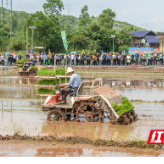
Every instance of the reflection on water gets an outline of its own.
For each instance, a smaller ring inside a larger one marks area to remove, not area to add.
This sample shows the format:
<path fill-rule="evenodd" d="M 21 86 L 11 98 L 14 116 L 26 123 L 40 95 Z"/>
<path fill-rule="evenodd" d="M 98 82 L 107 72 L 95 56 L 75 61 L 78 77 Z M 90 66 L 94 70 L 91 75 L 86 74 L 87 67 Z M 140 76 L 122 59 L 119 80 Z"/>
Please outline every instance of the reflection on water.
<path fill-rule="evenodd" d="M 3 86 L 5 85 L 0 85 L 0 97 L 7 98 L 38 98 L 38 96 L 36 96 L 37 87 L 36 89 L 35 86 L 26 86 L 16 85 L 18 86 L 14 85 L 14 86 L 9 85 Z"/>
<path fill-rule="evenodd" d="M 58 147 L 56 148 L 49 148 L 39 149 L 37 150 L 37 154 L 35 154 L 35 157 L 129 157 L 127 156 L 133 157 L 137 156 L 140 157 L 155 156 L 157 157 L 163 154 L 152 152 L 143 152 L 142 149 L 139 153 L 139 151 L 129 150 L 117 148 L 95 148 L 80 148 L 62 147 Z"/>
<path fill-rule="evenodd" d="M 152 88 L 154 89 L 117 89 L 115 90 L 123 96 L 125 96 L 130 100 L 135 100 L 150 101 L 163 101 L 164 99 L 164 97 L 162 96 L 164 92 L 164 90 L 158 89 Z"/>
<path fill-rule="evenodd" d="M 109 85 L 111 87 L 115 87 L 128 88 L 145 87 L 159 88 L 164 87 L 164 80 L 154 80 L 150 81 L 134 80 L 112 80 L 103 78 L 101 85 Z M 18 84 L 22 85 L 23 84 L 36 85 L 39 79 L 35 78 L 25 77 L 20 77 L 14 76 L 12 77 L 6 77 L 0 78 L 0 84 L 10 84 L 15 85 L 13 84 Z M 94 78 L 82 78 L 82 81 L 90 80 L 93 81 L 96 79 Z M 86 85 L 90 86 L 92 84 L 90 83 L 86 83 Z M 97 84 L 98 86 L 98 83 Z"/>

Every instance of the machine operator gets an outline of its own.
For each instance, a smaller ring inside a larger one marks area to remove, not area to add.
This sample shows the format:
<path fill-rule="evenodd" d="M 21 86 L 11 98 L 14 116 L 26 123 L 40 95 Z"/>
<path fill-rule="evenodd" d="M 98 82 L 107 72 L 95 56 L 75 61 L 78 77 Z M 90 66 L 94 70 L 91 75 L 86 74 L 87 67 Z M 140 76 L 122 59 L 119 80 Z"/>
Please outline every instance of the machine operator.
<path fill-rule="evenodd" d="M 77 92 L 78 89 L 81 83 L 81 79 L 79 75 L 75 73 L 73 69 L 70 67 L 69 66 L 66 73 L 70 76 L 71 76 L 70 79 L 69 83 L 58 86 L 63 89 L 60 89 L 60 92 L 62 96 L 62 103 L 66 103 L 66 98 L 68 94 L 73 92 Z"/>

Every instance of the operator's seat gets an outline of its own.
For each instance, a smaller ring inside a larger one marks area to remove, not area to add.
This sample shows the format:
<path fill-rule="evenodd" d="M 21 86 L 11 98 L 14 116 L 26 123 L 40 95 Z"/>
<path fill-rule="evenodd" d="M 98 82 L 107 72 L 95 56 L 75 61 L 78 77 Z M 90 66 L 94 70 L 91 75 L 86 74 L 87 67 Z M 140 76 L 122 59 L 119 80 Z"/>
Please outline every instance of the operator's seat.
<path fill-rule="evenodd" d="M 73 95 L 74 97 L 78 95 L 78 96 L 81 95 L 82 95 L 83 88 L 84 84 L 82 83 L 81 83 L 77 91 L 78 92 L 73 92 L 69 94 L 72 98 Z"/>

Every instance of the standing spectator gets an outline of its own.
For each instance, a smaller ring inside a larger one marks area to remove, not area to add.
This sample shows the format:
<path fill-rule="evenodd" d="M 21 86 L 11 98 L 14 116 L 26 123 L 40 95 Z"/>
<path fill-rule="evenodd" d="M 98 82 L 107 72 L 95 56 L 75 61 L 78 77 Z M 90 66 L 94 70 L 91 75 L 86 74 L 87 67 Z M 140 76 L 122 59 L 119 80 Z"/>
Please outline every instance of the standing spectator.
<path fill-rule="evenodd" d="M 120 65 L 120 63 L 121 57 L 119 53 L 118 52 L 117 59 L 117 65 L 121 66 Z"/>
<path fill-rule="evenodd" d="M 92 61 L 92 65 L 96 66 L 97 64 L 97 58 L 95 54 L 93 54 Z"/>
<path fill-rule="evenodd" d="M 50 55 L 50 65 L 53 65 L 52 56 L 52 52 Z"/>
<path fill-rule="evenodd" d="M 87 62 L 87 65 L 90 65 L 90 56 L 88 52 L 85 57 Z"/>
<path fill-rule="evenodd" d="M 143 54 L 141 54 L 140 56 L 141 62 L 141 66 L 143 62 Z"/>
<path fill-rule="evenodd" d="M 13 59 L 12 55 L 9 55 L 8 60 L 9 65 L 12 65 Z"/>
<path fill-rule="evenodd" d="M 104 52 L 102 55 L 102 65 L 106 65 L 106 54 Z"/>
<path fill-rule="evenodd" d="M 123 56 L 124 55 L 120 54 L 120 65 L 124 64 L 123 63 Z"/>
<path fill-rule="evenodd" d="M 59 57 L 56 53 L 55 57 L 56 61 L 56 65 L 59 65 Z"/>
<path fill-rule="evenodd" d="M 53 52 L 52 57 L 52 65 L 54 65 L 55 54 Z"/>
<path fill-rule="evenodd" d="M 152 54 L 149 54 L 149 58 L 148 56 L 149 61 L 149 65 L 152 65 Z"/>
<path fill-rule="evenodd" d="M 130 65 L 131 65 L 130 57 L 128 53 L 126 58 L 127 60 L 127 66 Z"/>
<path fill-rule="evenodd" d="M 139 55 L 137 52 L 135 55 L 135 65 L 138 65 L 138 61 Z"/>
<path fill-rule="evenodd" d="M 59 57 L 59 65 L 61 65 L 62 57 L 61 52 L 58 57 Z"/>
<path fill-rule="evenodd" d="M 118 59 L 119 53 L 117 51 L 116 58 L 116 65 L 118 65 Z"/>
<path fill-rule="evenodd" d="M 98 52 L 96 56 L 97 58 L 97 65 L 99 65 L 99 57 L 100 57 Z"/>
<path fill-rule="evenodd" d="M 146 54 L 144 52 L 143 57 L 143 65 L 146 65 Z"/>
<path fill-rule="evenodd" d="M 71 65 L 74 65 L 74 57 L 75 59 L 74 53 L 72 53 L 71 58 Z"/>
<path fill-rule="evenodd" d="M 44 57 L 43 52 L 41 55 L 41 65 L 43 65 L 43 61 Z"/>
<path fill-rule="evenodd" d="M 84 65 L 84 54 L 82 52 L 81 57 L 81 65 Z"/>
<path fill-rule="evenodd" d="M 107 56 L 107 65 L 111 65 L 111 53 L 108 53 Z"/>
<path fill-rule="evenodd" d="M 163 61 L 163 56 L 164 55 L 160 54 L 159 55 L 160 64 L 162 65 Z"/>
<path fill-rule="evenodd" d="M 48 65 L 48 56 L 49 55 L 45 54 L 45 65 Z"/>
<path fill-rule="evenodd" d="M 117 55 L 113 54 L 113 65 L 116 65 L 116 56 Z"/>
<path fill-rule="evenodd" d="M 134 54 L 131 54 L 131 63 L 133 66 L 134 60 Z"/>
<path fill-rule="evenodd" d="M 162 55 L 163 61 L 163 66 L 164 64 L 164 54 Z"/>
<path fill-rule="evenodd" d="M 22 58 L 22 56 L 20 52 L 18 58 L 20 61 Z"/>
<path fill-rule="evenodd" d="M 64 65 L 66 65 L 67 55 L 66 53 L 64 56 Z M 68 62 L 68 61 L 67 60 L 67 62 Z"/>
<path fill-rule="evenodd" d="M 16 60 L 17 56 L 14 52 L 13 57 L 13 62 L 16 66 Z"/>
<path fill-rule="evenodd" d="M 153 58 L 154 60 L 154 65 L 157 65 L 157 54 L 155 54 Z"/>
<path fill-rule="evenodd" d="M 79 56 L 78 54 L 75 55 L 76 65 L 79 65 L 79 58 L 78 60 Z"/>
<path fill-rule="evenodd" d="M 4 54 L 2 52 L 1 57 L 1 65 L 4 65 Z"/>
<path fill-rule="evenodd" d="M 126 56 L 127 55 L 123 54 L 123 67 L 125 64 Z"/>

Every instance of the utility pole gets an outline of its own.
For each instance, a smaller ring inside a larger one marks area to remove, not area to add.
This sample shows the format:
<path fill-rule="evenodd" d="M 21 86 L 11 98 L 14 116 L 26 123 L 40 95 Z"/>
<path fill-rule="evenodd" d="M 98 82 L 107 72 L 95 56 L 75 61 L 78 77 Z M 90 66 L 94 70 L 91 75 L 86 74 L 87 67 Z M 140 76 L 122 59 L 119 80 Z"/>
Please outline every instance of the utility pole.
<path fill-rule="evenodd" d="M 1 10 L 2 22 L 2 28 L 3 26 L 3 0 L 2 1 L 2 6 Z"/>
<path fill-rule="evenodd" d="M 11 5 L 10 18 L 10 40 L 12 37 L 12 0 L 11 1 Z"/>
<path fill-rule="evenodd" d="M 28 53 L 28 25 L 26 28 L 26 53 Z"/>
<path fill-rule="evenodd" d="M 68 15 L 70 15 L 70 10 L 72 5 L 70 4 L 65 5 L 67 6 L 68 11 Z"/>
<path fill-rule="evenodd" d="M 113 55 L 114 53 L 114 39 L 116 36 L 115 35 L 111 35 L 111 38 L 113 38 Z"/>

